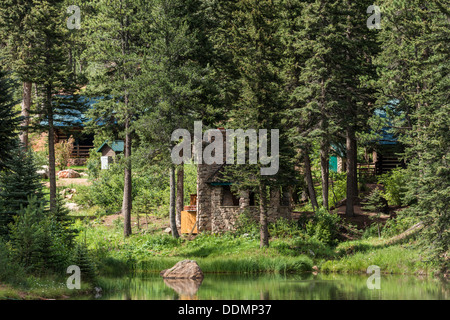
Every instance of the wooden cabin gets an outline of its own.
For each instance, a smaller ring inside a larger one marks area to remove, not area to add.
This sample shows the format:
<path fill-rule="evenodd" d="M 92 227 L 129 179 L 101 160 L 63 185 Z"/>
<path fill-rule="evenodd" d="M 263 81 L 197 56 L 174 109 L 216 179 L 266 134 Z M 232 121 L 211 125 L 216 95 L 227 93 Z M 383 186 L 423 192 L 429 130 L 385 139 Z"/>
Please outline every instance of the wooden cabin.
<path fill-rule="evenodd" d="M 101 168 L 102 170 L 109 169 L 109 165 L 113 162 L 115 157 L 119 154 L 123 153 L 124 151 L 124 141 L 120 140 L 115 140 L 110 142 L 109 143 L 107 139 L 97 150 L 97 152 L 102 154 L 101 159 Z"/>

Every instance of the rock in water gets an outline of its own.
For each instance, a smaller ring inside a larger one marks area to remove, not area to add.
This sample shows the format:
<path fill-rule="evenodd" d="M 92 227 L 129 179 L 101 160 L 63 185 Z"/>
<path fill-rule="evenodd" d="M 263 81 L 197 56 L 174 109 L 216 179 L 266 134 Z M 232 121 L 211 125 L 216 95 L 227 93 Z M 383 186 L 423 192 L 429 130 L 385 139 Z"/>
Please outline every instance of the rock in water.
<path fill-rule="evenodd" d="M 160 275 L 166 279 L 203 279 L 203 273 L 196 261 L 192 260 L 184 260 L 177 263 L 174 267 L 161 271 Z"/>

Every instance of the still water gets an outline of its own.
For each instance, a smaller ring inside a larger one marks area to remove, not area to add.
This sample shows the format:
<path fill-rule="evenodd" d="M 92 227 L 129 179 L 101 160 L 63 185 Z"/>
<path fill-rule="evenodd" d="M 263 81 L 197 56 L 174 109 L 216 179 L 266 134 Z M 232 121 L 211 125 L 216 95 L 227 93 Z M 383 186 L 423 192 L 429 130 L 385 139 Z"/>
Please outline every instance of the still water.
<path fill-rule="evenodd" d="M 450 300 L 450 284 L 432 278 L 401 275 L 381 275 L 380 284 L 380 289 L 369 289 L 367 285 L 368 275 L 305 274 L 299 275 L 260 275 L 256 276 L 242 275 L 216 275 L 206 274 L 203 281 L 185 280 L 164 280 L 157 274 L 135 277 L 113 278 L 101 278 L 102 296 L 92 297 L 89 299 L 124 300 L 214 300 L 218 299 L 229 300 L 353 300 L 428 300 Z"/>

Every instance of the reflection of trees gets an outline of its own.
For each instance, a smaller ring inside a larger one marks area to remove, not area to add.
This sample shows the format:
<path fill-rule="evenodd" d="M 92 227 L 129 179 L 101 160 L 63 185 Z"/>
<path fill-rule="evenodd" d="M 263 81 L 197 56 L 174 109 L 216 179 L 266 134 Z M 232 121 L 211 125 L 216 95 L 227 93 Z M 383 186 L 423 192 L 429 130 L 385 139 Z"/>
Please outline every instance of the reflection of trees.
<path fill-rule="evenodd" d="M 102 299 L 122 299 L 126 298 L 155 300 L 162 299 L 197 299 L 264 300 L 329 300 L 402 299 L 448 299 L 449 295 L 448 285 L 431 279 L 419 279 L 413 276 L 382 275 L 381 290 L 369 290 L 366 285 L 367 275 L 324 274 L 320 273 L 316 276 L 310 273 L 303 275 L 216 275 L 208 274 L 201 283 L 168 282 L 163 280 L 159 275 L 147 275 L 142 278 L 136 278 L 108 279 L 102 278 Z"/>

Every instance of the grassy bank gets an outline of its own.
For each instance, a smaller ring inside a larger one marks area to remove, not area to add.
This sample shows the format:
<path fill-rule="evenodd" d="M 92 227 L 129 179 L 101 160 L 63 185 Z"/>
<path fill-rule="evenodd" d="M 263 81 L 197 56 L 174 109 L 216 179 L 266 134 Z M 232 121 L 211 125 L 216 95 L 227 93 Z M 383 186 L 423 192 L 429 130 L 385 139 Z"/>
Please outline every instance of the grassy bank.
<path fill-rule="evenodd" d="M 265 275 L 308 274 L 314 273 L 329 274 L 343 273 L 347 274 L 364 273 L 370 265 L 377 265 L 383 274 L 409 274 L 432 275 L 438 268 L 423 256 L 420 248 L 416 243 L 421 233 L 394 241 L 397 237 L 372 237 L 355 240 L 329 243 L 315 234 L 311 235 L 296 224 L 281 223 L 270 227 L 270 247 L 260 249 L 257 229 L 249 225 L 245 232 L 227 233 L 220 235 L 203 233 L 189 240 L 185 234 L 178 240 L 163 232 L 165 225 L 159 221 L 153 221 L 151 225 L 139 230 L 135 224 L 132 236 L 124 238 L 122 219 L 117 215 L 92 215 L 84 216 L 87 212 L 81 212 L 74 220 L 75 227 L 79 232 L 76 241 L 85 244 L 89 250 L 89 258 L 96 267 L 100 277 L 118 277 L 150 273 L 155 274 L 174 265 L 179 261 L 186 259 L 196 260 L 205 274 Z M 26 277 L 12 283 L 0 285 L 0 299 L 60 299 L 86 294 L 91 297 L 94 285 L 84 284 L 82 290 L 67 290 L 64 275 L 61 279 L 32 277 Z"/>
<path fill-rule="evenodd" d="M 41 277 L 39 278 L 30 276 L 20 282 L 16 282 L 12 284 L 8 284 L 0 283 L 0 300 L 37 300 L 60 299 L 64 299 L 77 296 L 90 295 L 92 291 L 91 285 L 81 283 L 81 290 L 71 290 L 67 288 L 66 279 L 51 277 Z"/>
<path fill-rule="evenodd" d="M 176 262 L 186 259 L 196 260 L 204 273 L 233 273 L 237 274 L 254 273 L 295 273 L 317 271 L 328 273 L 364 273 L 370 265 L 378 265 L 383 273 L 402 274 L 431 274 L 435 269 L 432 264 L 423 258 L 420 249 L 413 238 L 397 243 L 392 243 L 389 238 L 371 238 L 360 240 L 341 242 L 335 246 L 326 244 L 303 233 L 291 233 L 287 236 L 279 236 L 271 239 L 269 248 L 260 249 L 257 234 L 225 234 L 221 235 L 201 234 L 191 241 L 184 238 L 175 239 L 165 233 L 135 234 L 125 239 L 122 234 L 122 227 L 119 222 L 107 227 L 92 220 L 86 221 L 84 225 L 82 221 L 77 222 L 84 230 L 79 241 L 85 241 L 92 254 L 101 275 L 122 275 L 131 273 L 156 272 L 172 267 Z"/>

